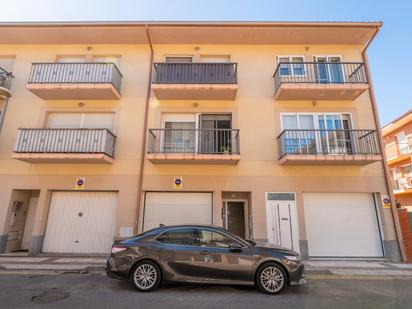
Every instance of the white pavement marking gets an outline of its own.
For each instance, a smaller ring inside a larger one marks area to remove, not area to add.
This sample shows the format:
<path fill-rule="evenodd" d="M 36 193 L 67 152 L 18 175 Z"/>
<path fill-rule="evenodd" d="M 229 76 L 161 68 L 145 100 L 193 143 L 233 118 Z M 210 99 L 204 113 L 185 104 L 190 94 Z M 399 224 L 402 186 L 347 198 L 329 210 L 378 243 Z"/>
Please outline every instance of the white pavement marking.
<path fill-rule="evenodd" d="M 310 261 L 304 263 L 308 265 L 315 267 L 344 267 L 363 268 L 385 268 L 386 266 L 375 262 L 361 261 Z"/>
<path fill-rule="evenodd" d="M 44 261 L 48 259 L 48 257 L 0 257 L 0 262 L 26 262 L 31 263 L 36 262 L 40 262 Z"/>
<path fill-rule="evenodd" d="M 39 270 L 37 269 L 46 270 L 82 270 L 86 268 L 88 266 L 84 265 L 65 265 L 59 264 L 61 265 L 55 264 L 0 264 L 0 266 L 1 266 L 7 269 L 33 269 Z"/>
<path fill-rule="evenodd" d="M 104 258 L 60 258 L 58 259 L 53 261 L 53 263 L 93 263 L 104 264 L 106 263 L 106 259 Z"/>
<path fill-rule="evenodd" d="M 397 276 L 406 277 L 404 276 L 412 277 L 412 271 L 397 270 L 381 269 L 377 270 L 355 269 L 330 269 L 330 272 L 335 275 L 367 276 Z"/>

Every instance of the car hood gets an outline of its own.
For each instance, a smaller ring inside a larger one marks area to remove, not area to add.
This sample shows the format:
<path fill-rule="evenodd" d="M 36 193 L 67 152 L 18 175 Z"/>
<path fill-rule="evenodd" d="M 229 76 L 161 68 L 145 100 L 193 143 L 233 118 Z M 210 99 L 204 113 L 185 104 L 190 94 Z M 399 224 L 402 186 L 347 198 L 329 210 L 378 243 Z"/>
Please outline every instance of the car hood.
<path fill-rule="evenodd" d="M 297 252 L 287 248 L 270 243 L 266 242 L 258 242 L 260 241 L 256 242 L 256 246 L 254 246 L 254 248 L 259 249 L 274 249 L 278 251 L 281 251 L 288 254 L 293 255 L 300 255 Z"/>

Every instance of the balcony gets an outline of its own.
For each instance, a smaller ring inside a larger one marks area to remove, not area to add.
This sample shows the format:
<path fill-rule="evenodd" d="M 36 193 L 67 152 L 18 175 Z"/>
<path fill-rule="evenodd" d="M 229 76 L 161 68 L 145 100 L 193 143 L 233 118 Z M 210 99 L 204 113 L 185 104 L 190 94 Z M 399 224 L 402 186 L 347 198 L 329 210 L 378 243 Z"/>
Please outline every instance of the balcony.
<path fill-rule="evenodd" d="M 149 129 L 149 136 L 147 157 L 152 163 L 159 164 L 222 164 L 233 165 L 237 164 L 240 159 L 239 144 L 239 129 Z"/>
<path fill-rule="evenodd" d="M 365 165 L 382 160 L 379 148 L 376 131 L 374 130 L 285 130 L 278 136 L 279 150 L 280 155 L 279 164 L 296 165 L 311 165 L 315 164 L 324 165 Z"/>
<path fill-rule="evenodd" d="M 116 136 L 107 129 L 19 129 L 15 146 L 12 158 L 30 163 L 113 163 L 114 157 L 114 151 Z"/>
<path fill-rule="evenodd" d="M 274 74 L 275 92 L 274 98 L 277 100 L 310 100 L 314 101 L 321 100 L 354 100 L 369 88 L 365 69 L 363 63 L 342 62 L 338 63 L 325 62 L 321 63 L 317 62 L 285 62 L 279 64 Z"/>
<path fill-rule="evenodd" d="M 163 100 L 234 100 L 238 89 L 237 78 L 237 63 L 154 63 L 154 72 L 152 82 L 152 88 L 157 98 Z"/>
<path fill-rule="evenodd" d="M 122 76 L 115 63 L 33 63 L 29 79 L 27 89 L 43 99 L 48 100 L 109 100 L 120 99 L 120 93 Z"/>
<path fill-rule="evenodd" d="M 389 165 L 397 163 L 408 159 L 412 161 L 412 138 L 409 138 L 407 142 L 405 143 L 399 143 L 395 142 L 385 145 L 385 148 L 387 160 Z"/>
<path fill-rule="evenodd" d="M 0 96 L 5 96 L 10 97 L 11 95 L 10 91 L 11 83 L 13 76 L 11 72 L 8 72 L 0 67 Z"/>

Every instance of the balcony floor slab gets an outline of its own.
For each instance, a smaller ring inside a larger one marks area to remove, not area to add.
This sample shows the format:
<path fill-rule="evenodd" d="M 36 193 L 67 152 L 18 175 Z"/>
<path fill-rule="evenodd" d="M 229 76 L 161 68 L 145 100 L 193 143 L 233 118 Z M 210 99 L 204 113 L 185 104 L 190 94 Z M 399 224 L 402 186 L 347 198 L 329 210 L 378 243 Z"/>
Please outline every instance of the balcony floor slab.
<path fill-rule="evenodd" d="M 203 154 L 183 153 L 179 154 L 173 153 L 151 153 L 146 155 L 146 158 L 150 161 L 155 164 L 217 164 L 232 165 L 236 165 L 240 159 L 240 154 Z"/>
<path fill-rule="evenodd" d="M 291 154 L 287 154 L 280 159 L 279 162 L 280 165 L 366 165 L 383 160 L 381 155 L 337 155 L 332 154 L 328 155 L 309 155 Z"/>
<path fill-rule="evenodd" d="M 109 156 L 105 154 L 99 153 L 45 153 L 19 153 L 13 152 L 11 158 L 29 163 L 44 163 L 49 164 L 64 163 L 69 163 L 100 164 L 112 164 L 115 160 Z"/>

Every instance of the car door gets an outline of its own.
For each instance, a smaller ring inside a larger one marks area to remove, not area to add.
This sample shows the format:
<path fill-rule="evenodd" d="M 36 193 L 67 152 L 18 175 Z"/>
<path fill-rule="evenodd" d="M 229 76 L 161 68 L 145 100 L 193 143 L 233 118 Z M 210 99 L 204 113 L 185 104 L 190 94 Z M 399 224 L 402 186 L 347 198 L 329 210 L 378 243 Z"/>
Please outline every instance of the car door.
<path fill-rule="evenodd" d="M 230 282 L 248 282 L 253 281 L 252 274 L 252 269 L 253 263 L 250 248 L 239 242 L 228 235 L 214 229 L 204 228 L 199 228 L 197 232 L 195 232 L 195 240 L 198 244 L 200 253 L 203 259 L 197 261 L 199 270 L 198 276 L 205 280 L 213 282 L 225 281 Z M 230 245 L 234 243 L 238 244 L 242 248 L 238 249 L 231 249 Z"/>
<path fill-rule="evenodd" d="M 190 280 L 197 273 L 200 262 L 203 261 L 203 256 L 200 254 L 199 247 L 194 245 L 193 241 L 195 230 L 194 228 L 186 227 L 180 228 L 173 228 L 166 231 L 159 235 L 156 239 L 156 255 L 161 262 L 167 274 L 167 279 L 174 281 L 179 281 Z"/>

